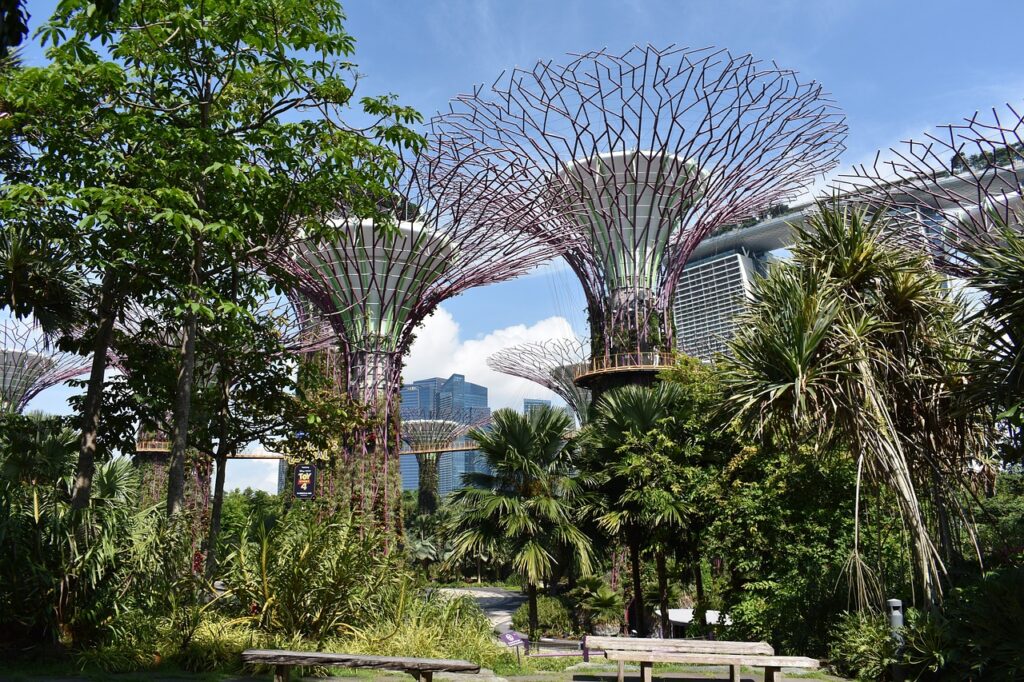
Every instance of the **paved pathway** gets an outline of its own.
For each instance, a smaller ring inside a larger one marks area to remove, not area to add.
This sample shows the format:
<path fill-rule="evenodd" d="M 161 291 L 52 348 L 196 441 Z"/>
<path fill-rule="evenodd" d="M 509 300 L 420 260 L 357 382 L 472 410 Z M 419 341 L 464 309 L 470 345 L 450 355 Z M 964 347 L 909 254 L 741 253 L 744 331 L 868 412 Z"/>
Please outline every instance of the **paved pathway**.
<path fill-rule="evenodd" d="M 496 632 L 500 634 L 510 630 L 512 615 L 517 608 L 526 601 L 526 597 L 518 591 L 495 587 L 482 587 L 480 588 L 440 588 L 443 593 L 455 595 L 468 595 L 475 599 L 489 619 Z"/>

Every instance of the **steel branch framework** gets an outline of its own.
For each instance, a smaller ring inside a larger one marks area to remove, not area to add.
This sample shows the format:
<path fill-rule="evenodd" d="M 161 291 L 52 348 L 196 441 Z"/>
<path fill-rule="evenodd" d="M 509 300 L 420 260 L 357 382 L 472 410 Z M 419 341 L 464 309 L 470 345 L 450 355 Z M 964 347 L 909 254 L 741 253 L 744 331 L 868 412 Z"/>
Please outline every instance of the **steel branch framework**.
<path fill-rule="evenodd" d="M 20 413 L 31 400 L 42 391 L 87 372 L 91 364 L 87 358 L 57 351 L 49 346 L 40 332 L 29 322 L 8 318 L 0 322 L 0 334 L 2 338 L 2 364 L 0 368 L 0 409 L 8 413 Z"/>
<path fill-rule="evenodd" d="M 997 226 L 1019 224 L 1024 166 L 1024 115 L 1011 105 L 982 114 L 977 112 L 960 123 L 940 126 L 917 141 L 908 139 L 900 145 L 878 153 L 872 163 L 859 165 L 836 181 L 837 187 L 858 201 L 888 211 L 902 223 L 911 227 L 910 236 L 924 243 L 941 264 L 955 268 L 961 263 L 964 247 L 990 238 Z"/>
<path fill-rule="evenodd" d="M 491 355 L 487 360 L 488 366 L 496 371 L 509 375 L 526 379 L 551 390 L 564 400 L 581 424 L 586 422 L 591 401 L 591 391 L 576 385 L 574 378 L 578 367 L 585 365 L 587 358 L 585 342 L 579 339 L 559 338 L 507 347 Z"/>
<path fill-rule="evenodd" d="M 283 266 L 291 269 L 299 283 L 297 289 L 330 324 L 336 336 L 341 364 L 346 368 L 338 386 L 384 415 L 385 431 L 366 438 L 373 445 L 360 453 L 351 453 L 362 491 L 357 493 L 356 506 L 383 519 L 385 527 L 399 495 L 396 484 L 398 439 L 396 406 L 403 357 L 413 339 L 415 328 L 442 302 L 470 288 L 509 279 L 525 273 L 554 256 L 554 251 L 535 238 L 529 227 L 538 221 L 535 196 L 507 176 L 474 159 L 472 150 L 458 147 L 451 139 L 432 138 L 431 153 L 403 158 L 397 179 L 390 189 L 393 199 L 389 207 L 396 226 L 380 226 L 351 214 L 341 205 L 333 224 L 342 235 L 332 242 L 302 243 Z"/>
<path fill-rule="evenodd" d="M 471 422 L 468 418 L 468 411 L 440 409 L 429 419 L 404 420 L 401 425 L 401 438 L 410 448 L 409 454 L 415 455 L 419 469 L 418 504 L 421 513 L 433 513 L 437 509 L 439 502 L 439 469 L 440 457 L 473 428 L 482 427 L 491 421 L 489 416 Z"/>
<path fill-rule="evenodd" d="M 835 166 L 847 132 L 844 120 L 817 82 L 800 82 L 793 71 L 719 49 L 634 47 L 619 56 L 602 50 L 573 56 L 566 63 L 540 62 L 531 69 L 515 69 L 502 75 L 488 88 L 480 87 L 453 100 L 449 111 L 434 122 L 441 133 L 479 152 L 497 173 L 519 179 L 525 192 L 539 192 L 545 219 L 532 226 L 537 239 L 555 245 L 579 277 L 588 302 L 593 359 L 671 349 L 673 332 L 668 312 L 676 283 L 693 248 L 714 231 L 798 195 L 819 175 Z"/>

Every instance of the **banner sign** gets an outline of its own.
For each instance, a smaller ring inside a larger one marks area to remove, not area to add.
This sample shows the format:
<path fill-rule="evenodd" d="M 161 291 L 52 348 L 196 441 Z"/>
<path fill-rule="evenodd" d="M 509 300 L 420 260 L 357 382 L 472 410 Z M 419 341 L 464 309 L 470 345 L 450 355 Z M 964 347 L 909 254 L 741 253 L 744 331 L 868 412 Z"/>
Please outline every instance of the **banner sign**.
<path fill-rule="evenodd" d="M 314 464 L 297 464 L 294 470 L 294 497 L 297 499 L 313 499 L 315 496 L 315 491 L 317 470 Z"/>

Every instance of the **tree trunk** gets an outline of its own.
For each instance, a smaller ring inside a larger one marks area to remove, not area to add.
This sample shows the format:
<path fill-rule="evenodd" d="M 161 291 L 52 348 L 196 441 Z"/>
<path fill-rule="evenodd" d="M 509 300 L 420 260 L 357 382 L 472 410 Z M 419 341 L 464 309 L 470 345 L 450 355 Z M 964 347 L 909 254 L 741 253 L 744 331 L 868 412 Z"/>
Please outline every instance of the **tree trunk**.
<path fill-rule="evenodd" d="M 693 556 L 692 566 L 693 565 L 695 587 L 698 605 L 703 605 L 705 598 L 705 592 L 703 580 L 703 568 L 700 555 L 695 553 Z"/>
<path fill-rule="evenodd" d="M 117 277 L 113 267 L 109 267 L 104 274 L 101 286 L 98 308 L 97 331 L 93 346 L 92 365 L 83 408 L 79 455 L 70 502 L 72 509 L 80 510 L 88 506 L 91 493 L 91 486 L 95 468 L 95 460 L 97 448 L 97 436 L 100 420 L 103 398 L 104 377 L 107 364 L 107 355 L 112 337 L 115 318 L 115 305 Z"/>
<path fill-rule="evenodd" d="M 192 389 L 195 366 L 196 337 L 198 332 L 198 314 L 194 311 L 188 311 L 186 315 L 183 331 L 181 364 L 178 375 L 175 394 L 173 437 L 168 468 L 168 483 L 167 514 L 172 516 L 184 510 L 185 502 L 185 455 L 187 450 L 191 410 Z M 203 260 L 203 249 L 202 240 L 197 237 L 194 242 L 190 267 L 189 282 L 192 289 L 189 295 L 195 295 L 201 281 L 200 273 Z M 200 192 L 200 208 L 205 203 Z"/>
<path fill-rule="evenodd" d="M 661 635 L 665 639 L 671 638 L 671 623 L 669 619 L 668 586 L 666 560 L 663 548 L 659 547 L 656 551 L 656 567 L 658 583 Z"/>
<path fill-rule="evenodd" d="M 217 468 L 211 513 L 209 534 L 207 548 L 206 575 L 209 580 L 213 580 L 218 567 L 217 546 L 220 529 L 226 471 L 226 461 L 234 445 L 230 441 L 230 396 L 232 381 L 232 365 L 222 347 L 218 360 L 219 397 L 218 412 L 218 444 L 215 459 Z M 233 265 L 231 281 L 231 301 L 237 303 L 237 283 L 238 277 L 237 266 Z"/>
<path fill-rule="evenodd" d="M 177 380 L 174 410 L 173 438 L 168 467 L 167 516 L 173 516 L 183 511 L 185 506 L 185 457 L 188 444 L 188 433 L 190 418 L 193 379 L 195 364 L 195 351 L 197 327 L 197 315 L 190 312 L 187 316 L 183 331 L 182 358 Z"/>
<path fill-rule="evenodd" d="M 633 586 L 633 607 L 634 623 L 638 637 L 646 637 L 647 633 L 641 574 L 640 545 L 639 539 L 634 537 L 629 540 L 629 548 Z"/>
<path fill-rule="evenodd" d="M 168 469 L 168 486 L 167 509 L 168 516 L 174 516 L 185 509 L 185 456 L 187 448 L 191 411 L 192 387 L 195 365 L 195 351 L 198 320 L 195 310 L 189 310 L 186 314 L 183 330 L 181 364 L 176 385 L 174 411 L 173 438 Z M 201 235 L 193 235 L 192 255 L 188 273 L 189 289 L 185 293 L 185 298 L 195 297 L 202 282 L 203 252 L 203 241 Z M 210 120 L 211 83 L 208 75 L 198 98 L 200 116 L 199 127 L 204 130 L 208 128 Z M 202 181 L 197 188 L 196 205 L 200 213 L 206 209 L 205 187 Z M 200 155 L 199 166 L 202 170 L 207 167 L 208 157 L 205 151 Z"/>
<path fill-rule="evenodd" d="M 226 448 L 218 444 L 218 451 L 215 456 L 216 471 L 214 493 L 211 508 L 210 526 L 207 545 L 206 572 L 206 578 L 213 581 L 218 567 L 217 545 L 221 528 L 221 515 L 224 496 L 225 476 L 227 453 Z"/>
<path fill-rule="evenodd" d="M 439 506 L 439 482 L 438 455 L 433 453 L 427 454 L 417 454 L 416 457 L 419 468 L 418 497 L 418 510 L 420 514 L 434 514 Z"/>
<path fill-rule="evenodd" d="M 529 636 L 530 640 L 535 641 L 539 638 L 538 632 L 539 626 L 538 618 L 537 595 L 537 585 L 531 581 L 528 585 L 528 606 Z"/>

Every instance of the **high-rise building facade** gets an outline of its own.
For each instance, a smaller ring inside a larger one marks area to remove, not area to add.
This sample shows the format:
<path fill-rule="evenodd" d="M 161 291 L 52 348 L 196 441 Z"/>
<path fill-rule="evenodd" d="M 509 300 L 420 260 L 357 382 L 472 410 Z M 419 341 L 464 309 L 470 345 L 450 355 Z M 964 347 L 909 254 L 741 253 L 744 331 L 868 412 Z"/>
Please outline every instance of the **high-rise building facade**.
<path fill-rule="evenodd" d="M 733 335 L 735 317 L 742 309 L 749 297 L 753 278 L 760 270 L 760 260 L 742 252 L 735 251 L 715 255 L 687 264 L 677 285 L 673 310 L 678 350 L 704 360 L 710 360 L 718 353 L 726 351 L 728 341 Z"/>
<path fill-rule="evenodd" d="M 552 404 L 550 400 L 527 398 L 523 402 L 523 413 L 527 415 L 531 414 L 533 411 L 542 407 L 550 407 Z"/>

